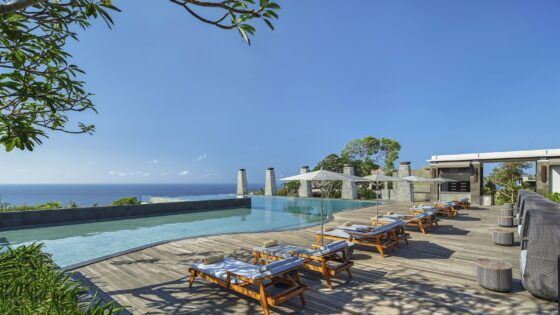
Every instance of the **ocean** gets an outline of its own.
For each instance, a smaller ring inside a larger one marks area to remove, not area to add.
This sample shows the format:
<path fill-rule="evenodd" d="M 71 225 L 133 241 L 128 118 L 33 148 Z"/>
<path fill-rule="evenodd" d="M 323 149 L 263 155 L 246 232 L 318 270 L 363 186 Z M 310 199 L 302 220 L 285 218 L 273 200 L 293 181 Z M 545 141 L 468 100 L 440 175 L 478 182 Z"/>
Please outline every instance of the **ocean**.
<path fill-rule="evenodd" d="M 95 203 L 99 205 L 109 205 L 114 200 L 125 197 L 136 197 L 140 200 L 143 196 L 168 197 L 236 193 L 236 184 L 222 183 L 224 184 L 36 184 L 14 185 L 0 185 L 0 202 L 15 205 L 19 205 L 23 204 L 32 205 L 40 204 L 49 201 L 56 201 L 60 202 L 64 205 L 74 202 L 79 206 L 90 206 Z M 263 187 L 263 185 L 255 184 L 249 184 L 249 191 L 256 191 Z"/>

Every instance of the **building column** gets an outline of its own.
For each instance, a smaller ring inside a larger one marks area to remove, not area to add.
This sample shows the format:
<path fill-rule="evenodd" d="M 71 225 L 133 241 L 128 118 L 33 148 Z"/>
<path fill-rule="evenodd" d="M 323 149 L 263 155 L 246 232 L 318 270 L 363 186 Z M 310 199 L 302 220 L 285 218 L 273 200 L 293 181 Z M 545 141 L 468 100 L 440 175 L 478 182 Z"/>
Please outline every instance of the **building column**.
<path fill-rule="evenodd" d="M 357 199 L 357 195 L 356 186 L 355 182 L 351 181 L 343 181 L 342 186 L 341 199 L 345 199 L 352 200 Z M 351 166 L 345 166 L 343 169 L 343 173 L 347 175 L 351 175 L 354 176 L 354 168 Z"/>
<path fill-rule="evenodd" d="M 481 205 L 482 186 L 483 180 L 483 164 L 479 162 L 471 162 L 470 169 L 470 185 L 471 203 L 477 205 Z"/>
<path fill-rule="evenodd" d="M 536 192 L 541 195 L 543 195 L 550 192 L 550 178 L 551 174 L 550 169 L 550 160 L 537 160 L 536 165 Z"/>
<path fill-rule="evenodd" d="M 313 196 L 312 189 L 312 185 L 311 181 L 300 181 L 300 186 L 298 192 L 298 196 L 301 197 L 311 197 Z M 305 174 L 309 172 L 309 167 L 307 166 L 302 166 L 300 170 L 300 174 Z"/>
<path fill-rule="evenodd" d="M 402 181 L 404 182 L 396 182 L 396 200 L 401 201 L 410 202 L 412 199 L 412 187 L 410 183 Z M 398 173 L 398 177 L 411 176 L 411 162 L 406 161 L 404 162 L 400 162 L 399 167 Z"/>
<path fill-rule="evenodd" d="M 430 201 L 433 202 L 437 201 L 441 198 L 439 189 L 440 187 L 439 183 L 433 182 L 431 183 L 430 184 Z M 437 178 L 439 175 L 439 170 L 437 166 L 438 165 L 430 165 L 430 170 L 431 178 Z"/>
<path fill-rule="evenodd" d="M 237 195 L 246 195 L 249 193 L 248 189 L 246 171 L 245 169 L 240 169 L 238 170 L 237 183 Z"/>
<path fill-rule="evenodd" d="M 266 170 L 265 185 L 265 195 L 268 196 L 275 196 L 277 193 L 275 174 L 274 168 L 269 168 Z"/>

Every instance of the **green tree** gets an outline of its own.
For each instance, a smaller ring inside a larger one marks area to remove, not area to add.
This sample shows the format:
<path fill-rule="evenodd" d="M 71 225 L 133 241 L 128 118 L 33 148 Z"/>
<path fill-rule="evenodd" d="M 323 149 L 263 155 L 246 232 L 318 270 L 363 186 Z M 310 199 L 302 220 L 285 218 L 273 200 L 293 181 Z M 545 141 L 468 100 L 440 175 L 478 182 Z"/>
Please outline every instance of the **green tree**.
<path fill-rule="evenodd" d="M 125 197 L 123 198 L 122 198 L 112 201 L 112 205 L 114 206 L 127 205 L 137 205 L 142 203 L 135 197 Z"/>
<path fill-rule="evenodd" d="M 380 164 L 383 164 L 383 169 L 388 175 L 392 175 L 394 168 L 394 163 L 398 157 L 399 152 L 401 148 L 400 144 L 394 140 L 386 138 L 382 138 L 378 139 L 372 136 L 367 136 L 367 137 L 352 140 L 346 144 L 341 153 L 342 160 L 353 166 L 357 176 L 365 176 L 370 175 L 372 171 L 380 168 Z"/>
<path fill-rule="evenodd" d="M 80 122 L 70 127 L 70 117 L 76 113 L 90 111 L 96 112 L 91 96 L 80 77 L 84 73 L 77 65 L 70 63 L 71 56 L 64 48 L 70 40 L 78 40 L 76 29 L 88 29 L 93 19 L 102 18 L 110 28 L 113 24 L 111 13 L 119 10 L 108 0 L 15 0 L 0 3 L 0 143 L 8 152 L 16 148 L 23 150 L 31 150 L 49 136 L 47 132 L 60 132 L 82 134 L 91 134 L 96 129 L 94 125 Z M 196 19 L 222 29 L 237 30 L 243 39 L 250 44 L 250 37 L 255 31 L 254 21 L 261 20 L 273 30 L 272 20 L 277 18 L 278 4 L 265 0 L 230 0 L 217 2 L 194 0 L 170 0 L 171 3 L 178 5 Z"/>
<path fill-rule="evenodd" d="M 518 190 L 522 188 L 522 178 L 524 174 L 524 170 L 530 167 L 530 164 L 525 162 L 507 162 L 505 163 L 501 163 L 499 167 L 494 168 L 488 178 L 490 182 L 494 183 L 497 186 L 496 197 L 498 204 L 510 203 L 514 203 L 516 199 Z"/>

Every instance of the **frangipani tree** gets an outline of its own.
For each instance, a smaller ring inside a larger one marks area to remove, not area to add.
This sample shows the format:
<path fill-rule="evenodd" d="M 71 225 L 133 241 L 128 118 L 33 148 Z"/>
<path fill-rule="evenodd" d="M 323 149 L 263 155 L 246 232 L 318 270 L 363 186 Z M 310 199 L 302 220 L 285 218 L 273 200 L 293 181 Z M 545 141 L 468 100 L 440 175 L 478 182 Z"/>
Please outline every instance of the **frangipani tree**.
<path fill-rule="evenodd" d="M 95 128 L 93 124 L 78 123 L 74 126 L 69 126 L 71 114 L 79 112 L 96 111 L 95 106 L 91 99 L 92 94 L 85 89 L 84 82 L 79 77 L 85 72 L 76 65 L 69 62 L 71 55 L 65 50 L 65 46 L 69 41 L 78 39 L 77 29 L 88 29 L 94 19 L 103 19 L 108 27 L 113 25 L 111 14 L 118 10 L 110 0 L 16 0 L 7 2 L 0 0 L 0 143 L 8 152 L 16 148 L 23 150 L 31 150 L 52 132 L 60 132 L 81 134 L 94 132 Z M 256 29 L 254 23 L 260 19 L 273 30 L 272 20 L 278 18 L 277 12 L 280 8 L 278 4 L 265 0 L 225 0 L 221 1 L 169 0 L 169 3 L 177 5 L 190 15 L 203 22 L 222 29 L 236 30 L 248 44 Z"/>

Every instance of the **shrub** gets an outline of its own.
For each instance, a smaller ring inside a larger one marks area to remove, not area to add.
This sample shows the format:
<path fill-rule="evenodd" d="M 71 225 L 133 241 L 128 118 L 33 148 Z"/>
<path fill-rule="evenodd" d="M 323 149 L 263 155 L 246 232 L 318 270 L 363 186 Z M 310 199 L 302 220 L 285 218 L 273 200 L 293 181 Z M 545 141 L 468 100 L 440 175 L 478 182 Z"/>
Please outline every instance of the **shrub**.
<path fill-rule="evenodd" d="M 556 192 L 554 193 L 550 193 L 550 192 L 545 194 L 545 197 L 552 201 L 559 203 L 560 203 L 560 193 Z"/>
<path fill-rule="evenodd" d="M 80 302 L 80 298 L 87 291 L 71 279 L 70 274 L 57 270 L 50 256 L 41 251 L 42 244 L 34 244 L 27 246 L 21 246 L 15 249 L 9 249 L 5 252 L 0 254 L 0 314 L 100 314 L 117 314 L 122 308 L 115 307 L 113 303 L 104 305 L 90 301 Z"/>
<path fill-rule="evenodd" d="M 112 201 L 112 205 L 114 206 L 127 205 L 136 205 L 142 203 L 135 197 L 125 197 L 123 198 L 122 198 Z"/>

